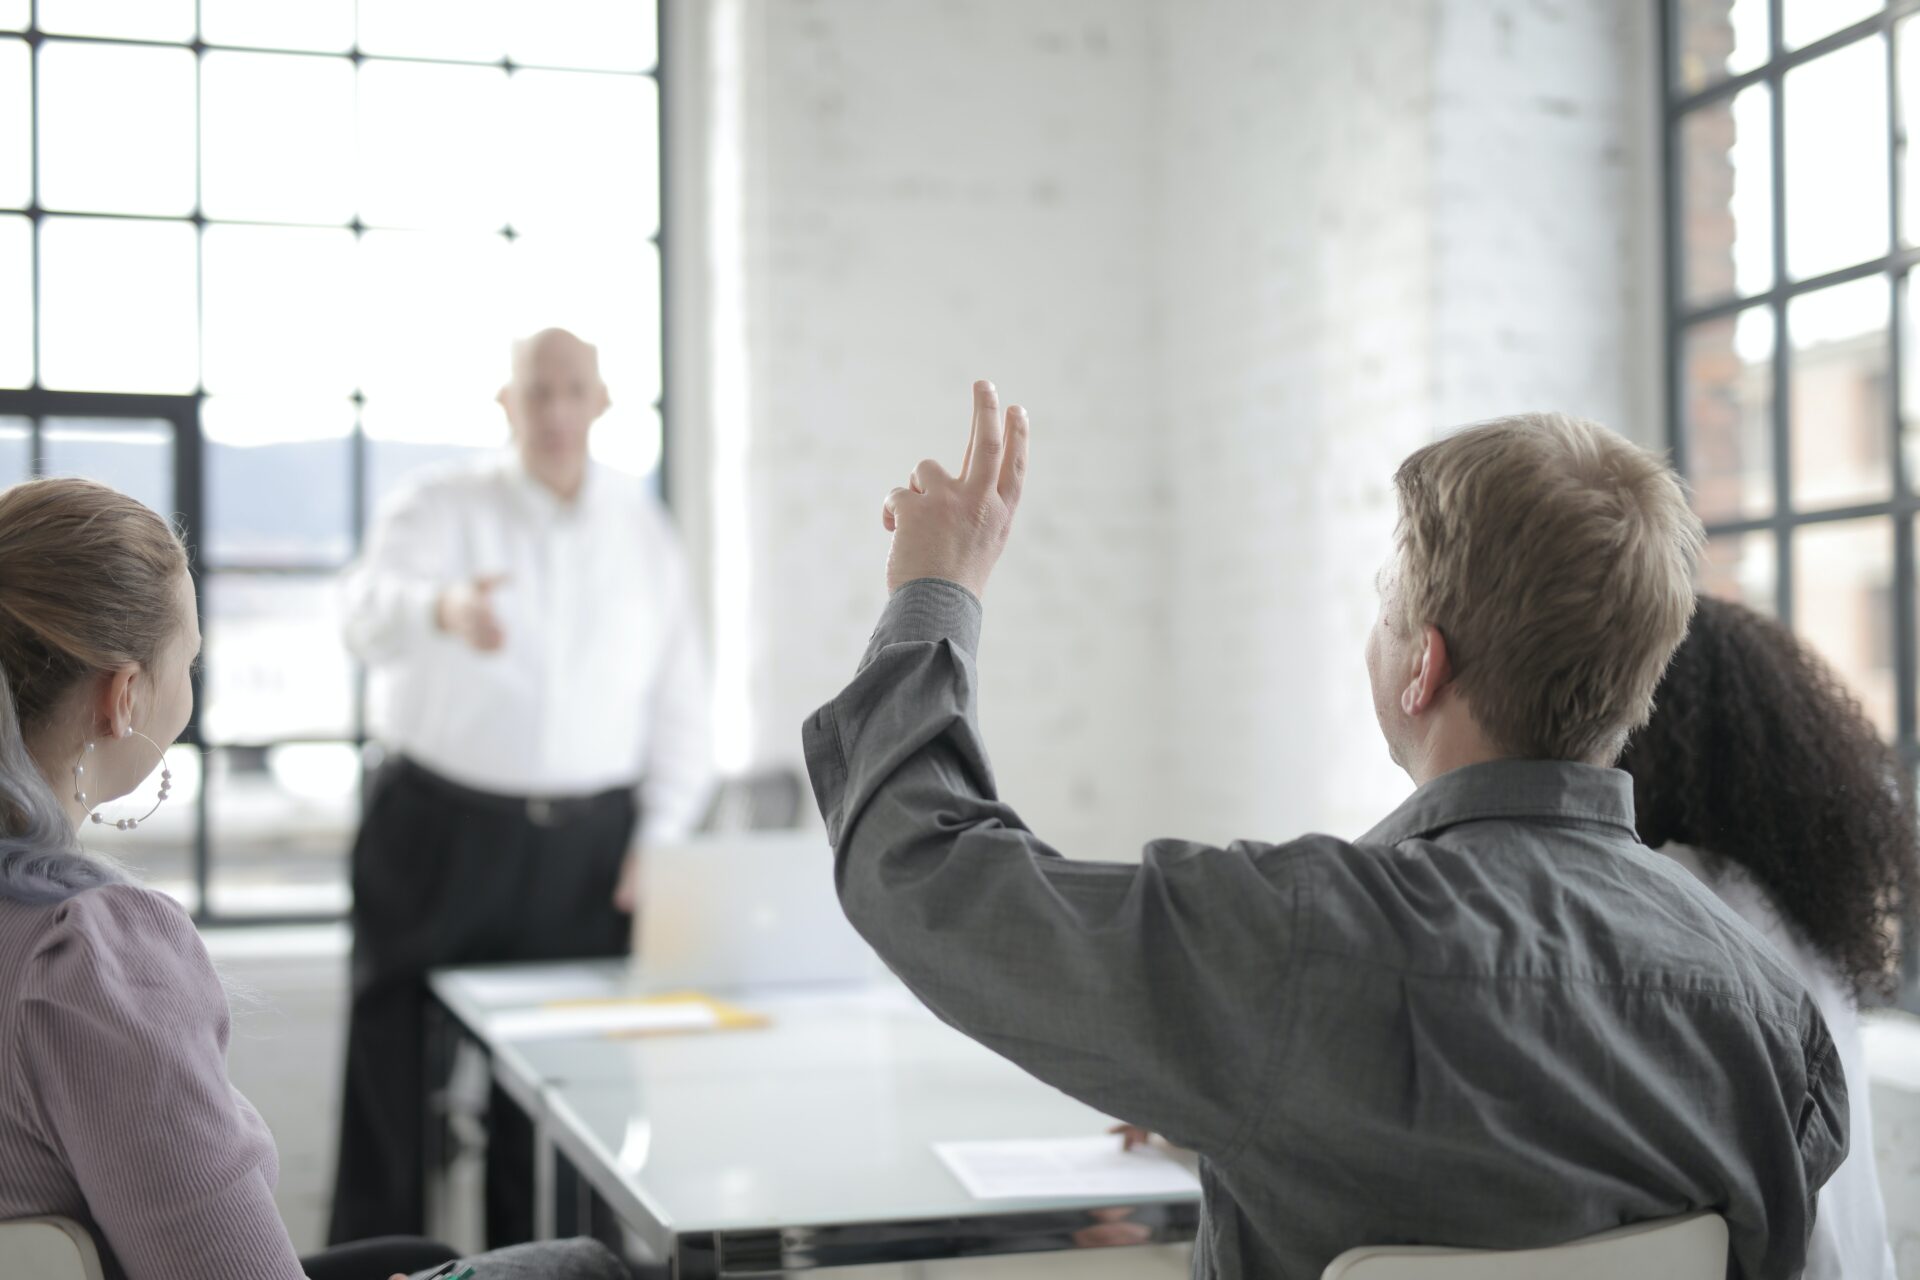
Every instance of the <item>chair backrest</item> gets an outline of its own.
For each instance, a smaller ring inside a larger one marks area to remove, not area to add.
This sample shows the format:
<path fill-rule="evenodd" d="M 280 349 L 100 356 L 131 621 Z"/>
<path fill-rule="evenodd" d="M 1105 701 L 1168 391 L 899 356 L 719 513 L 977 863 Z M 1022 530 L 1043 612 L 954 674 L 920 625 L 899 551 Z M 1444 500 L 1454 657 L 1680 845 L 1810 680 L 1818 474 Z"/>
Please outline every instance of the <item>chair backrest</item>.
<path fill-rule="evenodd" d="M 1716 1214 L 1704 1213 L 1620 1228 L 1556 1246 L 1512 1251 L 1485 1251 L 1424 1247 L 1386 1246 L 1354 1248 L 1335 1258 L 1322 1273 L 1322 1280 L 1724 1280 L 1728 1244 L 1725 1221 Z"/>
<path fill-rule="evenodd" d="M 0 1275 L 10 1280 L 104 1280 L 103 1268 L 95 1245 L 87 1229 L 73 1220 L 61 1217 L 41 1217 L 0 1222 Z"/>

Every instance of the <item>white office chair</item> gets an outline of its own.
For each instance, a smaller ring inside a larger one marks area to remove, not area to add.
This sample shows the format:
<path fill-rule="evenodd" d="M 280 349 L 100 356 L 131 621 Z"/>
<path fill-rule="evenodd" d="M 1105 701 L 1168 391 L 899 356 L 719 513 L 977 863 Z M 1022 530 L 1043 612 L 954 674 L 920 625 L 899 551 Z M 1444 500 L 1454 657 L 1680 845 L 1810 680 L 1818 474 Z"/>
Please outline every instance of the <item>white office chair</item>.
<path fill-rule="evenodd" d="M 10 1280 L 104 1280 L 103 1270 L 96 1247 L 87 1229 L 75 1221 L 60 1216 L 0 1222 L 0 1275 Z"/>
<path fill-rule="evenodd" d="M 1424 1247 L 1359 1247 L 1341 1254 L 1323 1270 L 1321 1280 L 1724 1280 L 1728 1245 L 1725 1221 L 1716 1214 L 1703 1213 L 1620 1228 L 1552 1247 L 1512 1251 L 1485 1251 Z"/>

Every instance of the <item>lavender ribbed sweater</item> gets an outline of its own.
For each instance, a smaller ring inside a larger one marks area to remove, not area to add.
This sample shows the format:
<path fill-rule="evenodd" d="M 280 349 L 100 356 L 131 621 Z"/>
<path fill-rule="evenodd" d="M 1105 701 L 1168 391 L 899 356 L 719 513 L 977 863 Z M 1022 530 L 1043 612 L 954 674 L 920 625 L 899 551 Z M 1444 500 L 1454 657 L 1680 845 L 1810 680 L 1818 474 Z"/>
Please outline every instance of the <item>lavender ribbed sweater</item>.
<path fill-rule="evenodd" d="M 229 1082 L 225 1062 L 230 1020 L 225 993 L 185 910 L 163 894 L 128 884 L 90 889 L 52 906 L 28 906 L 0 899 L 0 1220 L 52 1213 L 75 1217 L 91 1226 L 110 1274 L 132 1280 L 299 1280 L 304 1274 L 271 1195 L 279 1168 L 272 1139 L 260 1116 Z"/>

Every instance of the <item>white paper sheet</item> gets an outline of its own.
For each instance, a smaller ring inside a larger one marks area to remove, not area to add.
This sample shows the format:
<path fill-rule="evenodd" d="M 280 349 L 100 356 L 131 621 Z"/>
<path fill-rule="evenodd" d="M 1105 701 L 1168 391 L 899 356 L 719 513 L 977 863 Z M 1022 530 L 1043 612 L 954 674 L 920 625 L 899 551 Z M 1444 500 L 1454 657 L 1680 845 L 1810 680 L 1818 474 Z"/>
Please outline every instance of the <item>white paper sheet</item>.
<path fill-rule="evenodd" d="M 1045 1198 L 1105 1199 L 1154 1198 L 1200 1191 L 1195 1175 L 1160 1151 L 1143 1147 L 1126 1153 L 1117 1134 L 1072 1139 L 934 1143 L 934 1151 L 976 1199 Z"/>
<path fill-rule="evenodd" d="M 714 1008 L 696 1001 L 656 1003 L 632 1001 L 625 1002 L 561 1005 L 505 1011 L 488 1018 L 489 1032 L 507 1040 L 531 1040 L 591 1036 L 625 1032 L 697 1031 L 715 1028 L 718 1020 Z"/>

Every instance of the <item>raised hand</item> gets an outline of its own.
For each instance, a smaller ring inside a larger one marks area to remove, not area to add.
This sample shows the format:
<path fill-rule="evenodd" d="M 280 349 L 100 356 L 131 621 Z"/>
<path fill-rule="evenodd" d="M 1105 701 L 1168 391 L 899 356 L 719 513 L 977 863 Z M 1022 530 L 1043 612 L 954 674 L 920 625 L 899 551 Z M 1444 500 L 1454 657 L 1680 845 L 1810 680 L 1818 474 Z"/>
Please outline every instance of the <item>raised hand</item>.
<path fill-rule="evenodd" d="M 988 381 L 974 383 L 972 427 L 958 476 L 951 475 L 937 462 L 925 459 L 914 469 L 906 486 L 894 488 L 883 503 L 882 524 L 894 537 L 886 566 L 889 592 L 917 578 L 934 577 L 955 582 L 981 597 L 1007 540 L 1026 476 L 1030 422 L 1022 406 L 1010 406 L 1003 419 L 995 387 Z"/>

